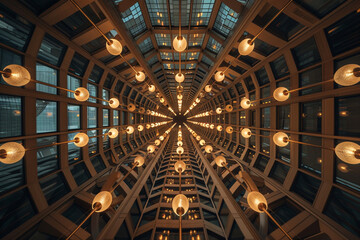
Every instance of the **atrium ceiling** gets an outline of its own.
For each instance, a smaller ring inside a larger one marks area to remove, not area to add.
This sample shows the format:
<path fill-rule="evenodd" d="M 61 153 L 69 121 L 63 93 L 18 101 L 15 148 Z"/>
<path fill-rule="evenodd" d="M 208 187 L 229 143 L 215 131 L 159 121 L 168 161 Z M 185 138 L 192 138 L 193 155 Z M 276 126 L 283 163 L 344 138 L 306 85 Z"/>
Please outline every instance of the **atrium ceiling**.
<path fill-rule="evenodd" d="M 181 231 L 185 240 L 288 239 L 287 234 L 293 239 L 319 240 L 360 239 L 360 179 L 359 148 L 351 151 L 355 160 L 346 161 L 338 155 L 337 146 L 349 142 L 355 149 L 360 143 L 360 0 L 84 0 L 0 0 L 0 99 L 0 239 L 19 239 L 54 240 L 65 239 L 74 233 L 70 239 L 163 240 L 178 239 Z M 351 73 L 358 81 L 350 86 L 341 85 L 333 79 L 336 71 L 350 64 L 357 64 Z M 179 193 L 187 196 L 189 207 L 179 228 L 179 217 L 171 202 Z M 24 77 L 28 82 L 20 86 L 10 85 L 12 64 L 24 67 L 31 77 Z M 265 197 L 268 213 L 254 210 L 248 199 L 250 192 L 259 192 Z M 104 212 L 95 212 L 94 199 L 103 191 L 111 193 L 111 203 Z M 249 55 L 239 54 L 238 45 L 246 38 L 254 39 L 254 49 Z M 179 33 L 180 24 L 182 36 L 187 40 L 187 47 L 181 54 L 174 49 L 173 40 Z M 108 39 L 118 40 L 122 46 L 121 54 L 111 55 L 107 49 Z M 181 160 L 187 165 L 182 176 L 174 166 Z M 286 88 L 280 93 L 287 96 L 285 100 L 278 100 L 273 93 L 280 88 Z M 174 79 L 180 68 L 186 79 L 180 84 Z M 13 152 L 20 153 L 16 162 L 5 162 Z M 8 150 L 6 142 L 22 148 L 17 152 Z M 215 80 L 215 74 L 222 71 L 226 75 L 222 81 Z M 137 79 L 139 71 L 146 75 L 144 82 Z"/>

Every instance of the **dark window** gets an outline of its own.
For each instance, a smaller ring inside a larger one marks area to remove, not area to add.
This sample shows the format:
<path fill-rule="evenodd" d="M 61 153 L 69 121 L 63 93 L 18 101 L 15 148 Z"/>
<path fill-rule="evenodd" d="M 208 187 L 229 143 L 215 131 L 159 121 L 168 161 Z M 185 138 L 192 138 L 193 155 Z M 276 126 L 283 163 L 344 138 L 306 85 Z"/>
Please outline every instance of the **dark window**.
<path fill-rule="evenodd" d="M 243 240 L 244 238 L 244 236 L 240 229 L 235 220 L 234 220 L 230 231 L 229 238 L 227 239 L 232 240 Z"/>
<path fill-rule="evenodd" d="M 0 95 L 0 136 L 1 138 L 18 136 L 22 134 L 22 101 L 20 97 L 17 97 L 5 95 Z"/>
<path fill-rule="evenodd" d="M 88 180 L 91 176 L 85 164 L 86 163 L 82 163 L 84 162 L 78 164 L 70 166 L 70 170 L 78 186 L 79 186 Z"/>
<path fill-rule="evenodd" d="M 302 87 L 320 82 L 322 81 L 322 71 L 321 66 L 314 68 L 306 71 L 299 74 L 299 87 Z M 320 85 L 317 86 L 309 88 L 299 91 L 299 94 L 302 95 L 312 94 L 317 92 L 321 92 L 322 90 L 322 86 Z"/>
<path fill-rule="evenodd" d="M 353 96 L 341 98 L 335 98 L 335 105 L 336 109 L 335 114 L 335 134 L 342 136 L 350 136 L 355 137 L 360 136 L 360 123 L 359 125 L 360 113 L 359 109 L 360 103 L 360 95 L 356 95 L 358 96 Z"/>
<path fill-rule="evenodd" d="M 285 105 L 283 106 L 278 106 L 276 107 L 277 111 L 277 129 L 284 129 L 289 130 L 290 124 L 290 105 Z"/>
<path fill-rule="evenodd" d="M 216 213 L 214 213 L 210 211 L 206 210 L 204 208 L 202 209 L 203 213 L 204 219 L 209 222 L 219 227 L 220 227 L 220 224 L 218 219 Z"/>
<path fill-rule="evenodd" d="M 70 72 L 78 76 L 83 76 L 87 68 L 89 61 L 88 59 L 77 53 L 75 53 L 72 60 L 70 64 L 69 71 Z"/>
<path fill-rule="evenodd" d="M 250 76 L 246 78 L 245 77 L 244 82 L 246 86 L 248 91 L 251 91 L 255 89 L 254 83 L 253 82 Z"/>
<path fill-rule="evenodd" d="M 326 33 L 329 45 L 333 55 L 334 56 L 352 49 L 359 46 L 360 38 L 360 21 L 359 14 L 356 10 L 342 19 L 325 29 L 325 33 Z"/>
<path fill-rule="evenodd" d="M 104 69 L 103 69 L 97 65 L 94 65 L 94 66 L 90 75 L 88 79 L 90 81 L 97 83 L 99 83 L 104 71 Z"/>
<path fill-rule="evenodd" d="M 105 169 L 106 167 L 103 161 L 101 156 L 100 155 L 96 155 L 98 156 L 91 158 L 91 161 L 97 173 L 98 173 Z"/>
<path fill-rule="evenodd" d="M 49 176 L 40 180 L 40 186 L 49 205 L 53 204 L 54 203 L 70 192 L 70 188 L 69 188 L 65 179 L 62 173 L 57 173 Z"/>
<path fill-rule="evenodd" d="M 275 161 L 273 166 L 270 172 L 269 176 L 277 181 L 281 184 L 283 184 L 285 180 L 290 167 L 287 165 L 281 163 L 277 161 Z"/>
<path fill-rule="evenodd" d="M 58 0 L 40 0 L 42 1 L 36 0 L 20 0 L 21 4 L 22 2 L 23 4 L 37 15 L 39 15 L 54 4 L 60 1 Z"/>
<path fill-rule="evenodd" d="M 11 64 L 16 64 L 21 65 L 23 64 L 22 57 L 23 56 L 14 53 L 14 52 L 6 50 L 7 49 L 0 48 L 0 69 L 4 69 L 7 66 Z M 2 75 L 1 73 L 0 79 L 0 83 L 8 85 L 7 84 L 3 79 Z M 3 36 L 0 36 L 0 40 L 1 38 Z M 0 6 L 1 8 L 1 4 Z"/>
<path fill-rule="evenodd" d="M 130 210 L 131 221 L 132 223 L 133 229 L 137 228 L 136 227 L 141 214 L 140 209 L 138 205 L 137 201 L 135 201 L 131 209 Z"/>
<path fill-rule="evenodd" d="M 301 131 L 308 132 L 321 132 L 322 111 L 322 104 L 321 100 L 316 102 L 312 102 L 302 103 L 301 106 L 301 117 L 300 115 L 301 124 L 300 129 L 301 127 Z"/>
<path fill-rule="evenodd" d="M 358 237 L 360 237 L 360 233 L 358 225 L 360 221 L 360 213 L 359 209 L 360 203 L 360 199 L 357 197 L 345 191 L 335 187 L 333 187 L 324 210 L 324 214 L 326 215 L 342 226 L 346 229 L 354 234 Z"/>
<path fill-rule="evenodd" d="M 33 24 L 29 22 L 21 16 L 18 15 L 0 3 L 0 16 L 1 14 L 0 22 L 1 26 L 0 38 L 0 42 L 8 46 L 12 47 L 16 49 L 24 52 L 30 40 L 34 28 Z"/>
<path fill-rule="evenodd" d="M 58 81 L 58 71 L 55 69 L 39 63 L 36 63 L 36 80 L 40 81 L 41 82 L 48 83 L 56 86 Z M 36 84 L 36 90 L 39 91 L 52 94 L 57 94 L 57 90 L 56 88 L 37 83 Z"/>
<path fill-rule="evenodd" d="M 71 130 L 76 129 L 80 129 L 80 106 L 74 105 L 69 105 L 67 106 L 68 122 L 68 129 Z"/>
<path fill-rule="evenodd" d="M 262 86 L 268 83 L 269 83 L 269 79 L 266 72 L 265 68 L 264 67 L 259 70 L 255 72 L 255 74 L 259 84 L 259 86 Z"/>
<path fill-rule="evenodd" d="M 56 66 L 60 66 L 64 56 L 67 49 L 67 46 L 62 43 L 51 36 L 47 34 L 46 33 L 42 41 L 38 54 L 38 58 L 48 63 Z"/>
<path fill-rule="evenodd" d="M 268 163 L 269 159 L 269 158 L 261 154 L 260 153 L 254 165 L 254 167 L 258 169 L 263 172 L 265 169 Z"/>
<path fill-rule="evenodd" d="M 319 0 L 315 1 L 311 0 L 295 0 L 296 3 L 299 4 L 307 10 L 319 18 L 321 18 L 325 16 L 336 8 L 344 2 L 346 1 L 344 0 Z"/>
<path fill-rule="evenodd" d="M 270 65 L 274 75 L 275 79 L 278 79 L 283 77 L 289 75 L 289 71 L 284 57 L 283 55 L 272 62 L 270 62 Z"/>
<path fill-rule="evenodd" d="M 42 100 L 36 100 L 36 132 L 39 133 L 53 132 L 57 131 L 57 102 L 54 102 Z"/>
<path fill-rule="evenodd" d="M 317 48 L 316 43 L 314 38 L 310 38 L 296 47 L 292 49 L 292 52 L 298 69 L 300 70 L 312 65 L 313 65 L 321 61 L 321 58 Z"/>
<path fill-rule="evenodd" d="M 31 218 L 36 215 L 36 209 L 32 202 L 30 195 L 26 188 L 25 188 L 4 197 L 0 201 L 0 237 L 2 238 L 13 230 L 17 228 Z"/>
<path fill-rule="evenodd" d="M 306 200 L 311 203 L 314 201 L 318 191 L 321 181 L 304 173 L 300 172 L 298 172 L 291 188 L 291 191 L 293 191 Z"/>
<path fill-rule="evenodd" d="M 59 159 L 58 146 L 51 146 L 49 147 L 41 148 L 37 150 L 37 163 L 38 177 L 41 177 L 45 175 L 58 169 L 59 169 Z M 37 145 L 38 147 L 52 144 L 58 142 L 58 141 L 56 136 L 52 136 L 50 137 L 38 138 L 37 141 Z"/>
<path fill-rule="evenodd" d="M 62 213 L 62 215 L 74 223 L 77 224 L 85 219 L 88 213 L 87 214 L 87 209 L 85 209 L 81 206 L 75 203 L 74 203 L 67 209 Z M 82 226 L 81 228 L 86 230 L 90 232 L 90 225 L 91 219 L 89 218 Z"/>
<path fill-rule="evenodd" d="M 322 161 L 321 156 L 321 148 L 299 144 L 299 162 L 300 168 L 302 168 L 308 171 L 310 171 L 316 174 L 321 175 L 321 166 Z M 303 135 L 300 136 L 300 141 L 302 142 L 320 146 L 322 145 L 321 140 L 321 138 Z"/>

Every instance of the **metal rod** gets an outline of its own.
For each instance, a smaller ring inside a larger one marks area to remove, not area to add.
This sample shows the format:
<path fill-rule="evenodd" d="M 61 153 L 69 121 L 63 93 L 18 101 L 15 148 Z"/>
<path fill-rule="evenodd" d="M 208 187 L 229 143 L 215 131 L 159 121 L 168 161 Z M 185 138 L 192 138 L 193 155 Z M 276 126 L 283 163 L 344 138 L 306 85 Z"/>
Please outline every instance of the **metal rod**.
<path fill-rule="evenodd" d="M 179 220 L 179 240 L 182 240 L 182 216 L 180 213 Z"/>
<path fill-rule="evenodd" d="M 288 7 L 293 0 L 290 0 L 274 17 L 257 33 L 259 34 L 257 34 L 250 40 L 249 45 L 252 45 L 253 43 L 260 34 L 275 20 L 286 8 L 287 7 Z"/>
<path fill-rule="evenodd" d="M 124 176 L 120 181 L 116 183 L 114 187 L 111 189 L 110 193 L 112 193 L 124 180 L 135 168 L 138 164 L 138 162 L 137 162 L 133 164 L 133 166 L 130 171 L 126 174 Z"/>
<path fill-rule="evenodd" d="M 90 95 L 89 98 L 92 98 L 100 101 L 104 101 L 109 103 L 111 101 L 108 100 L 96 97 Z"/>
<path fill-rule="evenodd" d="M 66 239 L 67 240 L 69 240 L 80 228 L 91 216 L 94 213 L 101 208 L 101 203 L 100 205 L 96 204 L 95 207 L 90 213 L 77 227 Z"/>
<path fill-rule="evenodd" d="M 136 74 L 138 73 L 135 69 L 125 58 L 125 57 L 122 56 L 122 54 L 120 54 L 120 58 L 121 56 L 124 60 L 132 69 Z"/>
<path fill-rule="evenodd" d="M 75 142 L 78 140 L 69 140 L 69 141 L 54 143 L 46 145 L 35 147 L 34 148 L 26 149 L 26 151 L 30 151 L 39 149 L 44 148 L 50 147 L 58 145 L 66 144 L 67 143 Z"/>
<path fill-rule="evenodd" d="M 331 82 L 335 81 L 332 79 L 328 79 L 330 80 L 322 81 L 317 83 L 311 84 L 300 88 L 292 89 L 294 90 L 289 90 L 288 93 L 289 93 L 293 92 L 298 91 L 309 88 L 320 85 L 330 82 Z"/>
<path fill-rule="evenodd" d="M 291 236 L 284 230 L 281 226 L 271 215 L 266 209 L 263 209 L 263 210 L 267 215 L 278 227 L 286 236 L 288 239 L 292 240 Z"/>
<path fill-rule="evenodd" d="M 332 148 L 326 148 L 319 145 L 312 144 L 298 141 L 294 140 L 286 139 L 286 141 L 300 144 L 310 146 L 324 149 L 329 150 L 335 151 L 334 150 L 336 149 Z"/>
<path fill-rule="evenodd" d="M 87 15 L 81 8 L 74 0 L 70 0 L 75 6 L 87 19 L 94 27 L 106 40 L 109 45 L 113 44 L 112 43 L 108 37 L 99 29 L 96 25 Z"/>

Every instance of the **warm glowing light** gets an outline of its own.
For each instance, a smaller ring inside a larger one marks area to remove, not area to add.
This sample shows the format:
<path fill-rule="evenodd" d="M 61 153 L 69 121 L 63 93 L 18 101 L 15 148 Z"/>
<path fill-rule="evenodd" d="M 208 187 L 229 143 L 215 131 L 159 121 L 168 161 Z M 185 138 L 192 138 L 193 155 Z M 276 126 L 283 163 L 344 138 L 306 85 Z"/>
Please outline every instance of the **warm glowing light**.
<path fill-rule="evenodd" d="M 25 68 L 19 65 L 13 64 L 6 66 L 3 71 L 7 73 L 2 74 L 4 81 L 10 85 L 15 86 L 23 86 L 29 83 L 31 79 L 31 76 L 28 70 Z"/>
<path fill-rule="evenodd" d="M 24 157 L 25 153 L 25 149 L 21 144 L 14 142 L 9 142 L 0 146 L 0 162 L 1 162 L 5 164 L 11 164 L 15 163 L 19 161 Z"/>
<path fill-rule="evenodd" d="M 76 89 L 74 95 L 75 99 L 81 102 L 83 102 L 87 100 L 88 100 L 89 96 L 90 96 L 89 92 L 86 88 L 80 87 Z"/>
<path fill-rule="evenodd" d="M 110 45 L 107 41 L 106 46 L 106 48 L 108 52 L 112 55 L 120 55 L 122 51 L 122 46 L 120 42 L 118 40 L 114 39 L 110 39 L 111 44 Z"/>
<path fill-rule="evenodd" d="M 206 85 L 205 87 L 205 91 L 209 93 L 210 91 L 211 93 L 212 87 L 211 85 L 210 85 Z"/>
<path fill-rule="evenodd" d="M 211 153 L 213 151 L 213 147 L 211 145 L 207 145 L 205 148 L 205 152 L 207 153 Z"/>
<path fill-rule="evenodd" d="M 273 135 L 273 140 L 276 145 L 280 147 L 286 147 L 284 146 L 288 145 L 289 141 L 288 140 L 289 138 L 287 134 L 283 132 L 277 132 L 277 133 Z"/>
<path fill-rule="evenodd" d="M 134 127 L 132 126 L 127 126 L 126 130 L 127 134 L 132 134 L 134 131 Z"/>
<path fill-rule="evenodd" d="M 179 173 L 180 171 L 183 172 L 185 171 L 186 167 L 186 166 L 185 162 L 184 162 L 180 160 L 176 162 L 175 163 L 174 165 L 175 171 Z"/>
<path fill-rule="evenodd" d="M 278 89 L 277 87 L 273 93 L 273 96 L 275 100 L 280 101 L 280 102 L 285 101 L 290 97 L 290 93 L 288 89 L 284 87 L 278 87 Z"/>
<path fill-rule="evenodd" d="M 189 207 L 189 202 L 188 198 L 184 195 L 183 194 L 179 194 L 175 196 L 172 202 L 172 208 L 175 214 L 179 216 L 183 216 L 188 211 Z"/>
<path fill-rule="evenodd" d="M 137 81 L 142 82 L 145 80 L 146 76 L 142 71 L 140 71 L 136 73 L 135 76 L 135 77 Z"/>
<path fill-rule="evenodd" d="M 220 155 L 221 156 L 217 156 L 214 160 L 217 165 L 217 166 L 222 167 L 224 166 L 222 165 L 226 165 L 226 161 L 225 157 Z"/>
<path fill-rule="evenodd" d="M 151 92 L 155 92 L 156 89 L 154 85 L 149 85 L 148 90 Z"/>
<path fill-rule="evenodd" d="M 220 71 L 216 72 L 215 76 L 215 80 L 218 82 L 220 82 L 224 80 L 225 76 L 224 72 Z"/>
<path fill-rule="evenodd" d="M 335 147 L 335 153 L 338 158 L 344 162 L 350 164 L 360 164 L 360 145 L 357 144 L 353 142 L 349 142 L 348 141 L 340 143 Z"/>
<path fill-rule="evenodd" d="M 183 82 L 185 78 L 184 74 L 180 73 L 177 73 L 175 76 L 175 78 L 176 82 L 181 83 Z"/>
<path fill-rule="evenodd" d="M 234 130 L 233 129 L 231 126 L 227 126 L 229 127 L 226 127 L 225 131 L 229 134 L 233 133 Z"/>
<path fill-rule="evenodd" d="M 242 40 L 239 45 L 238 48 L 238 50 L 240 55 L 249 55 L 253 50 L 255 45 L 253 42 L 250 46 L 250 43 L 251 39 L 249 38 L 245 38 L 247 39 Z"/>
<path fill-rule="evenodd" d="M 251 136 L 251 130 L 248 128 L 243 128 L 241 131 L 241 135 L 245 138 L 250 138 Z"/>
<path fill-rule="evenodd" d="M 181 36 L 176 36 L 173 41 L 173 48 L 178 52 L 182 52 L 186 49 L 187 45 L 187 41 L 186 41 L 185 37 Z"/>
<path fill-rule="evenodd" d="M 257 212 L 262 212 L 267 209 L 267 201 L 265 197 L 259 192 L 257 191 L 251 191 L 247 196 L 247 201 L 251 209 Z"/>
<path fill-rule="evenodd" d="M 101 191 L 95 196 L 92 202 L 92 207 L 94 210 L 97 205 L 100 206 L 100 209 L 96 210 L 96 212 L 102 212 L 107 210 L 110 206 L 112 202 L 112 194 L 108 191 Z M 98 205 L 99 204 L 101 205 Z"/>
<path fill-rule="evenodd" d="M 137 164 L 137 167 L 141 167 L 144 163 L 145 161 L 144 157 L 140 156 L 138 156 L 134 159 L 134 163 Z"/>
<path fill-rule="evenodd" d="M 248 109 L 251 105 L 251 103 L 249 99 L 247 98 L 243 98 L 240 103 L 240 106 L 245 109 Z"/>
<path fill-rule="evenodd" d="M 351 86 L 357 84 L 360 80 L 360 65 L 354 64 L 348 64 L 344 66 L 343 66 L 336 71 L 334 75 L 334 81 L 338 84 L 344 86 Z"/>
<path fill-rule="evenodd" d="M 118 130 L 114 128 L 111 128 L 108 133 L 109 138 L 116 138 L 118 135 Z"/>

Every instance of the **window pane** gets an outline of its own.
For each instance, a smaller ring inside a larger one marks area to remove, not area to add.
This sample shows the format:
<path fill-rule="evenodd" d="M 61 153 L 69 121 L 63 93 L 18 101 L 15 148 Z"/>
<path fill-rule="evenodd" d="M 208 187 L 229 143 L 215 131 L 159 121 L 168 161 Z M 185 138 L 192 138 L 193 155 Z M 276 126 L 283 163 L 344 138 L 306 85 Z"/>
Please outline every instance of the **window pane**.
<path fill-rule="evenodd" d="M 89 62 L 89 60 L 81 55 L 77 53 L 75 53 L 72 60 L 69 68 L 69 72 L 70 72 L 78 76 L 83 76 L 85 72 Z"/>
<path fill-rule="evenodd" d="M 256 77 L 260 86 L 264 85 L 270 82 L 269 81 L 265 68 L 264 67 L 259 70 L 255 72 Z"/>
<path fill-rule="evenodd" d="M 92 84 L 87 84 L 87 88 L 89 92 L 90 96 L 97 97 L 97 86 L 96 86 Z M 97 101 L 96 99 L 89 97 L 88 101 L 91 102 L 96 103 Z"/>
<path fill-rule="evenodd" d="M 81 148 L 77 147 L 74 143 L 75 142 L 70 142 L 72 143 L 68 143 L 68 157 L 69 165 L 76 163 L 77 161 L 81 159 L 82 155 L 82 153 Z M 69 134 L 68 135 L 68 139 L 69 141 L 74 139 L 74 136 L 78 133 L 71 133 Z"/>
<path fill-rule="evenodd" d="M 68 111 L 68 128 L 69 130 L 76 129 L 80 129 L 80 106 L 74 105 L 68 105 L 67 109 Z"/>
<path fill-rule="evenodd" d="M 312 65 L 321 61 L 321 58 L 317 48 L 316 43 L 314 38 L 310 38 L 298 46 L 293 49 L 292 50 L 293 55 L 298 69 L 300 70 Z"/>
<path fill-rule="evenodd" d="M 87 107 L 87 120 L 88 128 L 96 128 L 97 126 L 97 108 L 95 107 Z"/>
<path fill-rule="evenodd" d="M 269 107 L 267 108 L 262 108 L 261 111 L 261 127 L 264 128 L 270 128 L 270 109 Z"/>
<path fill-rule="evenodd" d="M 322 111 L 322 105 L 321 101 L 316 101 L 318 102 L 314 102 L 302 103 L 301 106 L 301 131 L 310 132 L 321 132 Z"/>
<path fill-rule="evenodd" d="M 101 78 L 104 71 L 105 70 L 100 67 L 96 65 L 94 65 L 94 66 L 88 80 L 96 83 L 99 83 Z"/>
<path fill-rule="evenodd" d="M 103 124 L 104 128 L 105 126 L 109 126 L 109 110 L 107 109 L 103 109 Z"/>
<path fill-rule="evenodd" d="M 322 71 L 321 66 L 313 69 L 308 70 L 299 74 L 299 87 L 302 87 L 320 82 L 322 81 Z M 313 87 L 309 88 L 308 88 L 299 92 L 300 95 L 304 95 L 311 94 L 322 91 L 322 87 L 321 85 Z"/>
<path fill-rule="evenodd" d="M 325 32 L 327 36 L 328 42 L 333 55 L 334 56 L 352 49 L 359 46 L 357 45 L 360 41 L 360 31 L 359 33 L 360 21 L 359 14 L 356 10 L 342 19 L 325 29 Z"/>
<path fill-rule="evenodd" d="M 277 161 L 275 161 L 273 166 L 270 172 L 269 176 L 277 181 L 282 184 L 284 183 L 285 179 L 290 168 L 289 166 L 281 163 Z"/>
<path fill-rule="evenodd" d="M 30 195 L 26 188 L 20 190 L 5 197 L 0 200 L 0 238 L 4 237 L 4 236 L 30 219 L 36 214 L 36 209 L 32 202 Z"/>
<path fill-rule="evenodd" d="M 360 136 L 360 123 L 359 125 L 360 113 L 359 109 L 360 103 L 360 95 L 353 96 L 342 98 L 335 98 L 335 105 L 336 109 L 335 114 L 335 134 L 342 136 L 351 136 L 356 137 Z"/>
<path fill-rule="evenodd" d="M 58 73 L 57 70 L 49 67 L 45 65 L 38 63 L 36 65 L 36 80 L 54 85 L 58 85 L 57 84 Z M 36 83 L 36 90 L 42 92 L 53 94 L 57 94 L 57 89 L 53 87 L 46 86 L 42 84 Z"/>
<path fill-rule="evenodd" d="M 17 162 L 12 164 L 5 164 L 1 162 L 0 163 L 0 170 L 1 168 L 0 175 L 0 194 L 4 194 L 4 193 L 22 185 L 25 184 L 24 164 L 23 160 L 21 160 Z"/>
<path fill-rule="evenodd" d="M 65 45 L 51 36 L 47 34 L 46 34 L 43 39 L 38 53 L 38 58 L 48 63 L 56 66 L 60 66 L 61 63 L 67 48 L 66 45 Z"/>
<path fill-rule="evenodd" d="M 277 129 L 284 129 L 289 130 L 290 124 L 290 105 L 287 105 L 283 106 L 278 106 L 277 109 Z"/>
<path fill-rule="evenodd" d="M 70 166 L 70 170 L 78 186 L 79 186 L 88 180 L 91 176 L 88 170 L 83 162 L 78 164 Z"/>
<path fill-rule="evenodd" d="M 270 62 L 270 65 L 274 75 L 275 79 L 278 79 L 283 77 L 289 75 L 289 71 L 284 57 L 282 56 L 272 62 Z"/>
<path fill-rule="evenodd" d="M 307 10 L 314 14 L 316 16 L 320 18 L 324 17 L 326 15 L 332 11 L 337 7 L 342 4 L 346 0 L 315 0 L 317 1 L 309 0 L 295 0 L 296 3 L 299 4 Z"/>
<path fill-rule="evenodd" d="M 0 137 L 2 138 L 7 137 L 20 136 L 22 133 L 22 101 L 20 97 L 16 97 L 5 95 L 0 95 Z"/>
<path fill-rule="evenodd" d="M 23 65 L 22 64 L 22 56 L 14 53 L 14 52 L 6 50 L 7 49 L 0 48 L 0 68 L 3 69 L 8 65 L 13 64 Z M 3 84 L 7 84 L 3 79 L 2 75 L 1 73 L 0 79 L 0 83 Z"/>
<path fill-rule="evenodd" d="M 119 125 L 119 111 L 115 110 L 113 110 L 113 125 L 115 126 Z"/>
<path fill-rule="evenodd" d="M 311 203 L 314 201 L 317 194 L 318 189 L 320 185 L 321 181 L 304 173 L 300 172 L 298 172 L 291 188 L 291 191 L 293 191 L 306 200 Z"/>
<path fill-rule="evenodd" d="M 36 114 L 37 112 L 36 123 L 37 128 L 36 131 L 38 133 L 53 132 L 57 131 L 57 103 L 43 100 L 37 100 L 36 103 Z"/>
<path fill-rule="evenodd" d="M 74 91 L 81 86 L 81 83 L 80 79 L 74 77 L 70 75 L 67 75 L 67 88 Z M 70 98 L 74 98 L 74 94 L 70 92 L 67 92 L 67 96 Z"/>
<path fill-rule="evenodd" d="M 53 204 L 67 194 L 70 190 L 64 177 L 62 173 L 57 173 L 49 176 L 41 180 L 40 181 L 40 186 L 49 205 Z"/>
<path fill-rule="evenodd" d="M 51 146 L 49 147 L 41 148 L 37 150 L 37 163 L 38 177 L 41 177 L 45 175 L 58 169 L 59 169 L 59 165 L 58 161 L 59 159 L 58 150 L 58 146 Z M 56 136 L 52 136 L 50 137 L 38 138 L 37 141 L 37 145 L 38 147 L 47 145 L 51 145 L 52 143 L 56 143 L 58 140 Z"/>
<path fill-rule="evenodd" d="M 1 30 L 0 37 L 0 42 L 8 46 L 12 47 L 16 49 L 24 52 L 31 37 L 33 29 L 34 29 L 34 25 L 1 4 L 0 7 L 0 15 L 2 16 L 0 19 Z"/>
<path fill-rule="evenodd" d="M 321 148 L 309 146 L 303 144 L 299 144 L 299 162 L 300 168 L 302 168 L 308 171 L 310 171 L 316 174 L 321 175 L 321 165 L 322 161 L 321 156 Z M 314 137 L 303 135 L 298 139 L 302 142 L 316 145 L 321 146 L 322 144 L 321 138 Z"/>

